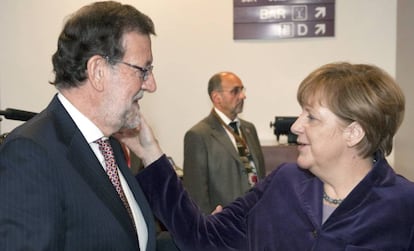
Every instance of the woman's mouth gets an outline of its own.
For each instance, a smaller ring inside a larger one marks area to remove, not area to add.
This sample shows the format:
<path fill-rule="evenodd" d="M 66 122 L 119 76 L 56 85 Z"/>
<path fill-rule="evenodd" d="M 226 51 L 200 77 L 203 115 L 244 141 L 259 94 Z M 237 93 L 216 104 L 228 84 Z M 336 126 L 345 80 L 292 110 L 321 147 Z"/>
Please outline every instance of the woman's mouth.
<path fill-rule="evenodd" d="M 309 145 L 309 144 L 303 142 L 297 141 L 298 150 L 300 150 Z"/>

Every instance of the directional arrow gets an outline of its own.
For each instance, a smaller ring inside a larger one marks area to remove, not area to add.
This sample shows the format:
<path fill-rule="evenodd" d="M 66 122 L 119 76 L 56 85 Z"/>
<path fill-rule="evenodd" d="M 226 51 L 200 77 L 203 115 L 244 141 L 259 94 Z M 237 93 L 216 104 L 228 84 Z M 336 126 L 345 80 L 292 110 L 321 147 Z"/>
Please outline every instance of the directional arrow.
<path fill-rule="evenodd" d="M 315 9 L 316 13 L 315 14 L 315 18 L 324 18 L 326 15 L 326 7 L 316 7 Z"/>
<path fill-rule="evenodd" d="M 316 24 L 315 27 L 315 35 L 324 34 L 325 34 L 326 30 L 326 25 L 324 24 Z"/>

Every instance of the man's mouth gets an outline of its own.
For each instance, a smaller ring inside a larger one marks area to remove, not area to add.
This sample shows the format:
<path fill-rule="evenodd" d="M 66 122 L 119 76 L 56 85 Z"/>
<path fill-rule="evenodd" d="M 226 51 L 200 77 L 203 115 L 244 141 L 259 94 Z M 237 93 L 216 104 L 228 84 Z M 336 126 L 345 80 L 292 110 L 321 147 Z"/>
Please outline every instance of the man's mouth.
<path fill-rule="evenodd" d="M 144 92 L 140 91 L 134 96 L 133 101 L 133 103 L 137 103 L 138 105 L 138 102 L 141 98 L 142 100 L 143 94 L 143 93 Z"/>
<path fill-rule="evenodd" d="M 137 98 L 134 98 L 132 104 L 133 106 L 137 106 L 139 110 L 140 108 L 139 102 L 140 98 L 139 97 L 135 97 Z"/>

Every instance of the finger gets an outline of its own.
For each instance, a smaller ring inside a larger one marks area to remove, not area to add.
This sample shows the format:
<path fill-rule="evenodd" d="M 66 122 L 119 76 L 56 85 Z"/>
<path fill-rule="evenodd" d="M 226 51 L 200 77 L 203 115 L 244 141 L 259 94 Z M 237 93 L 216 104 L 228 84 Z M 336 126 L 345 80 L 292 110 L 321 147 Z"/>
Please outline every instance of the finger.
<path fill-rule="evenodd" d="M 220 205 L 219 204 L 211 214 L 213 215 L 217 213 L 220 213 L 223 209 L 224 208 Z"/>

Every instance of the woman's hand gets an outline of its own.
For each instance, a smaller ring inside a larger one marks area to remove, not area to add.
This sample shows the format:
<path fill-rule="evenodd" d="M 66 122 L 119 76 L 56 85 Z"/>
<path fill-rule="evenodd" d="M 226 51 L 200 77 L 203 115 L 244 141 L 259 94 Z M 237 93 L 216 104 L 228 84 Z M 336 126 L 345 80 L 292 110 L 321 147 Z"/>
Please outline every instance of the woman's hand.
<path fill-rule="evenodd" d="M 223 207 L 221 205 L 217 205 L 214 211 L 213 210 L 211 214 L 213 215 L 219 213 L 223 210 Z"/>
<path fill-rule="evenodd" d="M 137 128 L 129 129 L 122 129 L 117 133 L 113 135 L 116 138 L 123 143 L 142 160 L 145 167 L 147 166 L 159 158 L 163 153 L 159 145 L 157 140 L 154 135 L 151 128 L 147 123 L 141 112 L 139 112 L 141 122 Z"/>

